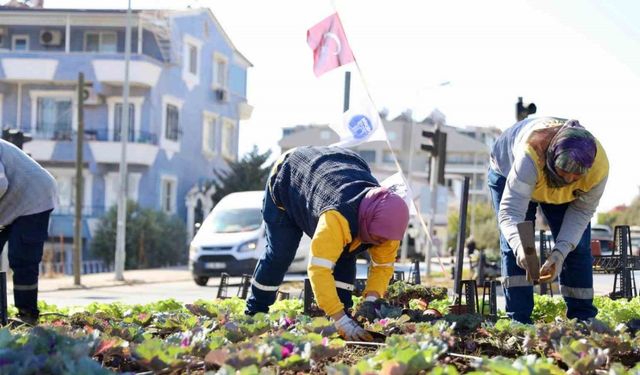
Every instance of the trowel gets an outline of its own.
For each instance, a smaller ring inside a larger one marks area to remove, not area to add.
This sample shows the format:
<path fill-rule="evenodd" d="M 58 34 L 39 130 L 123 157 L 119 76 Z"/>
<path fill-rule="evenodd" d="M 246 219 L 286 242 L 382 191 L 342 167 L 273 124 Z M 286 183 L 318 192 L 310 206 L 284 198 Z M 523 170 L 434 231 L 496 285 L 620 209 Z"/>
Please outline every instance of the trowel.
<path fill-rule="evenodd" d="M 540 261 L 538 257 L 535 245 L 535 233 L 533 221 L 525 221 L 517 224 L 517 228 L 520 240 L 525 253 L 526 267 L 526 272 L 527 280 L 535 283 L 540 281 Z"/>

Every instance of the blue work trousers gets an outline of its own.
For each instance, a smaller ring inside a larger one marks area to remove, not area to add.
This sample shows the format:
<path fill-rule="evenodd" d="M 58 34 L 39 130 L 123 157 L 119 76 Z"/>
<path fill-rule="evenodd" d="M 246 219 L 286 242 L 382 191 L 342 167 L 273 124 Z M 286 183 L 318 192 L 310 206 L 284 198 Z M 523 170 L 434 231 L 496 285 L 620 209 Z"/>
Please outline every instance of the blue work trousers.
<path fill-rule="evenodd" d="M 265 222 L 266 242 L 266 249 L 256 266 L 252 280 L 251 294 L 247 300 L 246 313 L 251 315 L 260 312 L 268 312 L 269 307 L 275 302 L 277 292 L 289 267 L 293 261 L 303 233 L 299 226 L 289 216 L 286 211 L 276 206 L 267 190 L 263 199 L 263 217 Z M 354 286 L 356 274 L 356 254 L 345 251 L 336 263 L 333 273 L 335 280 L 342 285 Z M 346 310 L 352 306 L 351 291 L 343 288 L 336 288 L 339 297 Z"/>
<path fill-rule="evenodd" d="M 19 217 L 12 223 L 4 228 L 0 233 L 0 254 L 8 241 L 8 253 L 9 265 L 13 271 L 14 305 L 22 312 L 37 314 L 37 302 L 39 267 L 43 254 L 44 243 L 48 237 L 48 226 L 51 209 L 41 213 Z"/>
<path fill-rule="evenodd" d="M 560 290 L 565 300 L 567 307 L 567 317 L 585 320 L 597 316 L 597 309 L 593 304 L 593 275 L 592 268 L 593 260 L 590 247 L 590 225 L 588 225 L 583 234 L 576 248 L 568 254 L 563 264 L 562 270 L 559 276 Z M 500 243 L 502 263 L 503 286 L 506 302 L 507 315 L 514 320 L 524 323 L 532 323 L 531 316 L 533 309 L 533 286 L 526 278 L 526 271 L 518 266 L 512 250 L 502 233 L 500 231 Z M 554 239 L 556 239 L 561 227 L 563 219 L 569 203 L 559 205 L 540 203 L 540 207 L 549 225 Z M 505 177 L 490 169 L 488 175 L 488 183 L 496 216 L 498 216 L 499 208 L 506 182 Z M 535 221 L 537 207 L 538 203 L 530 201 L 525 220 Z"/>

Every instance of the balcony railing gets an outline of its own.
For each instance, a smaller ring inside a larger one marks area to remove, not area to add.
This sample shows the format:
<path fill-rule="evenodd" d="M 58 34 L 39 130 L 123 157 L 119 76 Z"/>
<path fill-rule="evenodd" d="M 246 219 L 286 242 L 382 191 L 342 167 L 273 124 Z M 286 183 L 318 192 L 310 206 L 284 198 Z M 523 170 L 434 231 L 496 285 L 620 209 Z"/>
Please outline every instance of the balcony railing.
<path fill-rule="evenodd" d="M 92 206 L 83 205 L 82 210 L 82 215 L 84 218 L 93 217 L 100 217 L 106 213 L 106 209 L 105 206 L 96 205 Z M 52 212 L 52 216 L 68 216 L 75 215 L 75 205 L 71 204 L 61 204 Z"/>
<path fill-rule="evenodd" d="M 77 131 L 69 129 L 38 129 L 31 132 L 32 139 L 60 141 L 71 141 L 75 139 Z M 120 131 L 115 131 L 111 129 L 105 128 L 98 129 L 94 128 L 84 130 L 84 140 L 89 141 L 120 142 L 121 138 Z M 128 141 L 132 143 L 140 143 L 158 145 L 158 138 L 157 134 L 151 132 L 130 130 Z"/>

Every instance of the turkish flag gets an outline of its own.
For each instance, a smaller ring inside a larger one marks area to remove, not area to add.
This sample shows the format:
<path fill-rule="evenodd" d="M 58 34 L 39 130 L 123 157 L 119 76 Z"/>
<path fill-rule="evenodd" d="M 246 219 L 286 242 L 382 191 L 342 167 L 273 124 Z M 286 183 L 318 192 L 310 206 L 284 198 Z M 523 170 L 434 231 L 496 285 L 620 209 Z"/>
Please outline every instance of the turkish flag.
<path fill-rule="evenodd" d="M 313 51 L 314 63 L 314 72 L 317 77 L 330 70 L 351 62 L 355 60 L 339 18 L 337 12 L 323 20 L 311 28 L 307 32 L 307 43 Z"/>

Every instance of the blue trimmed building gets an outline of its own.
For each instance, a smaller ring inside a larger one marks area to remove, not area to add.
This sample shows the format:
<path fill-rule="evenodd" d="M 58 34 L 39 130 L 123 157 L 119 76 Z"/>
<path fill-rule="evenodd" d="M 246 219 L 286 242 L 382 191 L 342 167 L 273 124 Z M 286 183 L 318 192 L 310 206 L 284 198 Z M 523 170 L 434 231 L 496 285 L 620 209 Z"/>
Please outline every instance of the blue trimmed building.
<path fill-rule="evenodd" d="M 78 74 L 83 71 L 88 86 L 84 93 L 85 140 L 83 154 L 84 166 L 83 238 L 88 242 L 99 218 L 117 202 L 121 147 L 120 134 L 123 97 L 126 10 L 73 10 L 0 7 L 0 125 L 4 128 L 18 129 L 31 134 L 34 139 L 24 145 L 24 149 L 53 174 L 59 185 L 59 206 L 52 215 L 50 234 L 54 243 L 69 242 L 73 236 L 76 132 L 78 116 L 77 84 Z M 183 10 L 133 10 L 130 75 L 131 86 L 129 123 L 130 129 L 127 146 L 128 174 L 128 196 L 143 206 L 175 214 L 184 219 L 191 234 L 196 210 L 206 203 L 186 197 L 199 191 L 203 181 L 213 179 L 213 169 L 237 158 L 239 121 L 250 118 L 252 108 L 246 99 L 247 71 L 251 64 L 235 47 L 209 9 Z"/>

